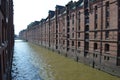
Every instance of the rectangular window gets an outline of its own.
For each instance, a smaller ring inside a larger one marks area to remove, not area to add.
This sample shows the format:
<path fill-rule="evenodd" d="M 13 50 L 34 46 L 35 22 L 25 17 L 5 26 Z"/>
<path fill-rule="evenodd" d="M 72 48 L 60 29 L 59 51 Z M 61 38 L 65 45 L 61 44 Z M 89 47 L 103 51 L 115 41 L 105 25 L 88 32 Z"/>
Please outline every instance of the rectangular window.
<path fill-rule="evenodd" d="M 70 26 L 69 21 L 67 22 L 67 26 Z"/>
<path fill-rule="evenodd" d="M 56 46 L 56 49 L 58 49 L 58 46 Z"/>
<path fill-rule="evenodd" d="M 70 38 L 70 36 L 71 35 L 67 34 L 67 38 Z"/>
<path fill-rule="evenodd" d="M 81 13 L 79 11 L 78 13 L 78 20 L 80 20 L 80 17 Z"/>
<path fill-rule="evenodd" d="M 89 33 L 85 33 L 85 39 L 89 39 Z"/>
<path fill-rule="evenodd" d="M 85 20 L 85 24 L 88 24 L 89 22 L 89 18 L 86 18 Z"/>
<path fill-rule="evenodd" d="M 85 42 L 85 51 L 84 56 L 86 57 L 88 53 L 89 47 L 89 42 Z"/>
<path fill-rule="evenodd" d="M 80 30 L 80 23 L 78 26 L 78 30 Z"/>
<path fill-rule="evenodd" d="M 67 42 L 67 46 L 69 46 L 69 39 Z"/>
<path fill-rule="evenodd" d="M 95 29 L 97 29 L 97 21 L 98 17 L 97 10 L 97 6 L 95 6 L 95 13 L 94 18 L 95 22 L 94 20 L 95 24 Z"/>
<path fill-rule="evenodd" d="M 85 50 L 89 50 L 89 42 L 85 42 Z"/>
<path fill-rule="evenodd" d="M 110 50 L 110 48 L 109 44 L 105 44 L 105 52 Z"/>
<path fill-rule="evenodd" d="M 56 40 L 56 44 L 58 44 L 58 40 Z"/>
<path fill-rule="evenodd" d="M 106 13 L 106 17 L 109 17 L 109 10 L 107 8 Z"/>
<path fill-rule="evenodd" d="M 58 33 L 58 30 L 56 30 L 56 33 Z"/>
<path fill-rule="evenodd" d="M 95 25 L 95 29 L 97 29 L 98 24 L 96 22 Z"/>
<path fill-rule="evenodd" d="M 95 21 L 97 21 L 98 17 L 97 13 L 96 15 L 95 13 Z"/>
<path fill-rule="evenodd" d="M 78 38 L 80 38 L 80 32 L 78 32 Z"/>
<path fill-rule="evenodd" d="M 84 5 L 85 3 L 84 8 L 88 8 L 89 6 L 88 0 L 85 0 L 84 3 Z"/>
<path fill-rule="evenodd" d="M 58 24 L 56 24 L 56 29 L 58 29 Z"/>
<path fill-rule="evenodd" d="M 95 19 L 97 19 L 97 6 L 95 6 Z"/>
<path fill-rule="evenodd" d="M 107 1 L 106 4 L 106 28 L 110 27 L 109 26 L 109 20 L 110 11 L 109 7 L 110 9 L 109 5 L 109 1 Z"/>
<path fill-rule="evenodd" d="M 56 35 L 56 38 L 58 38 L 58 35 Z"/>
<path fill-rule="evenodd" d="M 86 25 L 85 27 L 85 31 L 89 31 L 89 25 Z"/>
<path fill-rule="evenodd" d="M 81 43 L 79 42 L 78 42 L 78 46 L 79 48 Z"/>
<path fill-rule="evenodd" d="M 74 33 L 72 33 L 72 38 L 74 38 Z"/>
<path fill-rule="evenodd" d="M 74 27 L 73 26 L 72 31 L 74 31 Z"/>
<path fill-rule="evenodd" d="M 98 9 L 96 5 L 95 8 L 96 13 Z"/>
<path fill-rule="evenodd" d="M 74 46 L 74 41 L 72 41 L 72 46 Z"/>
<path fill-rule="evenodd" d="M 94 49 L 95 51 L 98 47 L 97 43 L 94 43 Z"/>
<path fill-rule="evenodd" d="M 67 28 L 67 32 L 70 32 L 70 30 L 71 29 Z"/>
<path fill-rule="evenodd" d="M 78 16 L 78 30 L 80 30 L 80 15 L 81 13 L 79 11 Z"/>
<path fill-rule="evenodd" d="M 106 11 L 110 10 L 109 9 L 109 1 L 107 1 L 106 4 Z"/>
<path fill-rule="evenodd" d="M 67 20 L 69 20 L 69 16 L 67 16 Z"/>
<path fill-rule="evenodd" d="M 110 27 L 109 26 L 109 22 L 110 21 L 106 20 L 106 28 Z"/>
<path fill-rule="evenodd" d="M 89 10 L 87 8 L 85 11 L 85 16 L 89 16 Z"/>
<path fill-rule="evenodd" d="M 67 51 L 69 51 L 69 48 L 67 48 Z"/>
<path fill-rule="evenodd" d="M 110 60 L 110 57 L 108 56 L 104 56 L 104 60 L 110 61 L 108 60 Z"/>
<path fill-rule="evenodd" d="M 94 33 L 94 38 L 97 38 L 97 32 Z"/>
<path fill-rule="evenodd" d="M 105 33 L 105 37 L 106 39 L 109 38 L 109 31 L 106 31 Z"/>
<path fill-rule="evenodd" d="M 74 25 L 74 13 L 72 16 L 72 25 Z"/>

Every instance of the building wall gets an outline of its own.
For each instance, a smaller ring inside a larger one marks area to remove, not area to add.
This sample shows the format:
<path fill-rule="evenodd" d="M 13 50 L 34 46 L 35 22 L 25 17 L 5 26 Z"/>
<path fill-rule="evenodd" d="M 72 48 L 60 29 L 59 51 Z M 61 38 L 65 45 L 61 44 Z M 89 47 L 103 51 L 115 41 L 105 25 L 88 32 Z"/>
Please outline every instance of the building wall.
<path fill-rule="evenodd" d="M 43 20 L 41 20 L 39 26 L 35 27 L 36 29 L 31 28 L 30 31 L 26 29 L 27 34 L 32 36 L 32 37 L 36 36 L 39 37 L 35 39 L 39 42 L 41 42 L 39 44 L 46 47 L 47 48 L 49 48 L 55 51 L 58 51 L 59 53 L 71 58 L 75 59 L 75 60 L 86 64 L 93 67 L 94 68 L 100 69 L 112 74 L 120 76 L 119 71 L 120 73 L 119 65 L 120 67 L 120 49 L 119 51 L 120 46 L 119 39 L 120 41 L 119 30 L 120 30 L 119 27 L 119 11 L 120 13 L 119 6 L 119 0 L 96 0 L 92 2 L 91 2 L 88 0 L 79 0 L 78 2 L 74 2 L 70 1 L 65 7 L 57 5 L 54 12 L 55 13 L 54 16 L 51 16 L 50 11 L 47 18 Z M 33 40 L 33 38 L 27 40 L 29 40 L 29 41 Z M 35 34 L 31 32 L 36 32 L 36 34 Z M 33 43 L 36 43 L 36 41 L 33 41 Z M 24 36 L 24 35 L 25 34 L 21 35 Z M 40 40 L 39 38 L 40 36 Z"/>
<path fill-rule="evenodd" d="M 13 18 L 13 1 L 11 0 L 0 0 L 0 80 L 11 80 L 11 76 L 12 60 L 13 53 L 14 39 L 14 33 Z"/>

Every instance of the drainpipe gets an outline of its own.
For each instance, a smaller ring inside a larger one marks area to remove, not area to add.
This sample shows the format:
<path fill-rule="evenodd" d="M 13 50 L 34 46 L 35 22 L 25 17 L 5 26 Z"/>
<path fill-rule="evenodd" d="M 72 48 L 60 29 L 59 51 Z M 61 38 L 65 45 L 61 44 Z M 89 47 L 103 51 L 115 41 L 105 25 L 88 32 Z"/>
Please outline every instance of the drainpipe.
<path fill-rule="evenodd" d="M 68 47 L 68 21 L 69 9 L 69 4 L 67 4 L 66 7 L 66 12 L 67 10 L 66 15 L 66 19 L 67 17 L 66 24 L 67 24 L 66 27 L 67 25 L 66 30 L 66 50 L 65 57 L 67 57 L 68 49 L 67 51 Z"/>
<path fill-rule="evenodd" d="M 76 61 L 78 61 L 77 48 L 77 30 L 78 26 L 77 22 L 78 24 L 77 13 L 77 6 L 75 2 L 75 8 L 76 20 L 76 28 L 74 29 L 76 29 L 75 33 L 76 33 L 75 39 L 76 45 L 75 44 L 75 49 Z"/>
<path fill-rule="evenodd" d="M 102 41 L 103 37 L 102 39 L 103 35 L 102 33 L 103 27 L 103 0 L 101 0 L 101 31 L 100 29 L 101 33 L 100 40 L 101 38 L 100 43 L 100 60 L 99 64 L 100 62 L 100 66 L 101 68 L 101 64 L 102 52 Z"/>
<path fill-rule="evenodd" d="M 117 66 L 119 66 L 120 64 L 120 14 L 119 16 L 120 12 L 120 1 L 118 0 L 117 0 L 118 6 L 118 29 L 117 38 L 118 36 L 117 43 L 117 47 L 118 45 L 117 50 Z"/>
<path fill-rule="evenodd" d="M 48 46 L 50 49 L 50 22 L 51 12 L 49 11 L 48 19 L 49 21 L 48 20 L 49 29 L 48 36 L 49 34 L 48 39 L 49 37 L 49 43 L 48 41 L 49 46 Z"/>

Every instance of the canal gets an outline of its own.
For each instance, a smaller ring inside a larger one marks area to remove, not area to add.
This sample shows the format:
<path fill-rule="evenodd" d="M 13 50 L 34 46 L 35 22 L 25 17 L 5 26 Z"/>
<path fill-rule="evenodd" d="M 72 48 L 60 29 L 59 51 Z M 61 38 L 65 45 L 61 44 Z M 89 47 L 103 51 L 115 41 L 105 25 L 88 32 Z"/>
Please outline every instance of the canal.
<path fill-rule="evenodd" d="M 92 68 L 83 64 L 76 62 L 73 60 L 65 57 L 57 53 L 39 46 L 35 45 L 31 43 L 25 42 L 21 40 L 16 40 L 15 43 L 14 52 L 12 72 L 12 80 L 120 80 L 120 78 L 116 77 L 106 73 Z"/>

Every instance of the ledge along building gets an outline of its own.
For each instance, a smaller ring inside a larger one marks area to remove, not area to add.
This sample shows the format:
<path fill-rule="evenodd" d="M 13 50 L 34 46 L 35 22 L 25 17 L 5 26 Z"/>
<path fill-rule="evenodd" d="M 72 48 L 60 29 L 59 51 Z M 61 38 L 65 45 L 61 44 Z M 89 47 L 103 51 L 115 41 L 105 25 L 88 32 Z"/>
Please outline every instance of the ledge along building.
<path fill-rule="evenodd" d="M 14 39 L 14 33 L 13 18 L 13 1 L 11 0 L 0 0 L 0 80 L 11 80 L 11 76 L 12 60 L 13 53 Z"/>
<path fill-rule="evenodd" d="M 81 62 L 90 66 L 109 73 L 115 75 L 120 76 L 120 14 L 120 0 L 78 0 L 77 2 L 69 1 L 65 6 L 57 5 L 56 4 L 55 11 L 51 11 L 51 9 L 48 13 L 48 17 L 46 19 L 42 19 L 39 21 L 32 22 L 32 23 L 28 25 L 27 29 L 20 32 L 20 36 L 21 38 L 33 43 L 40 45 L 58 52 L 63 55 L 74 59 L 77 61 Z"/>

